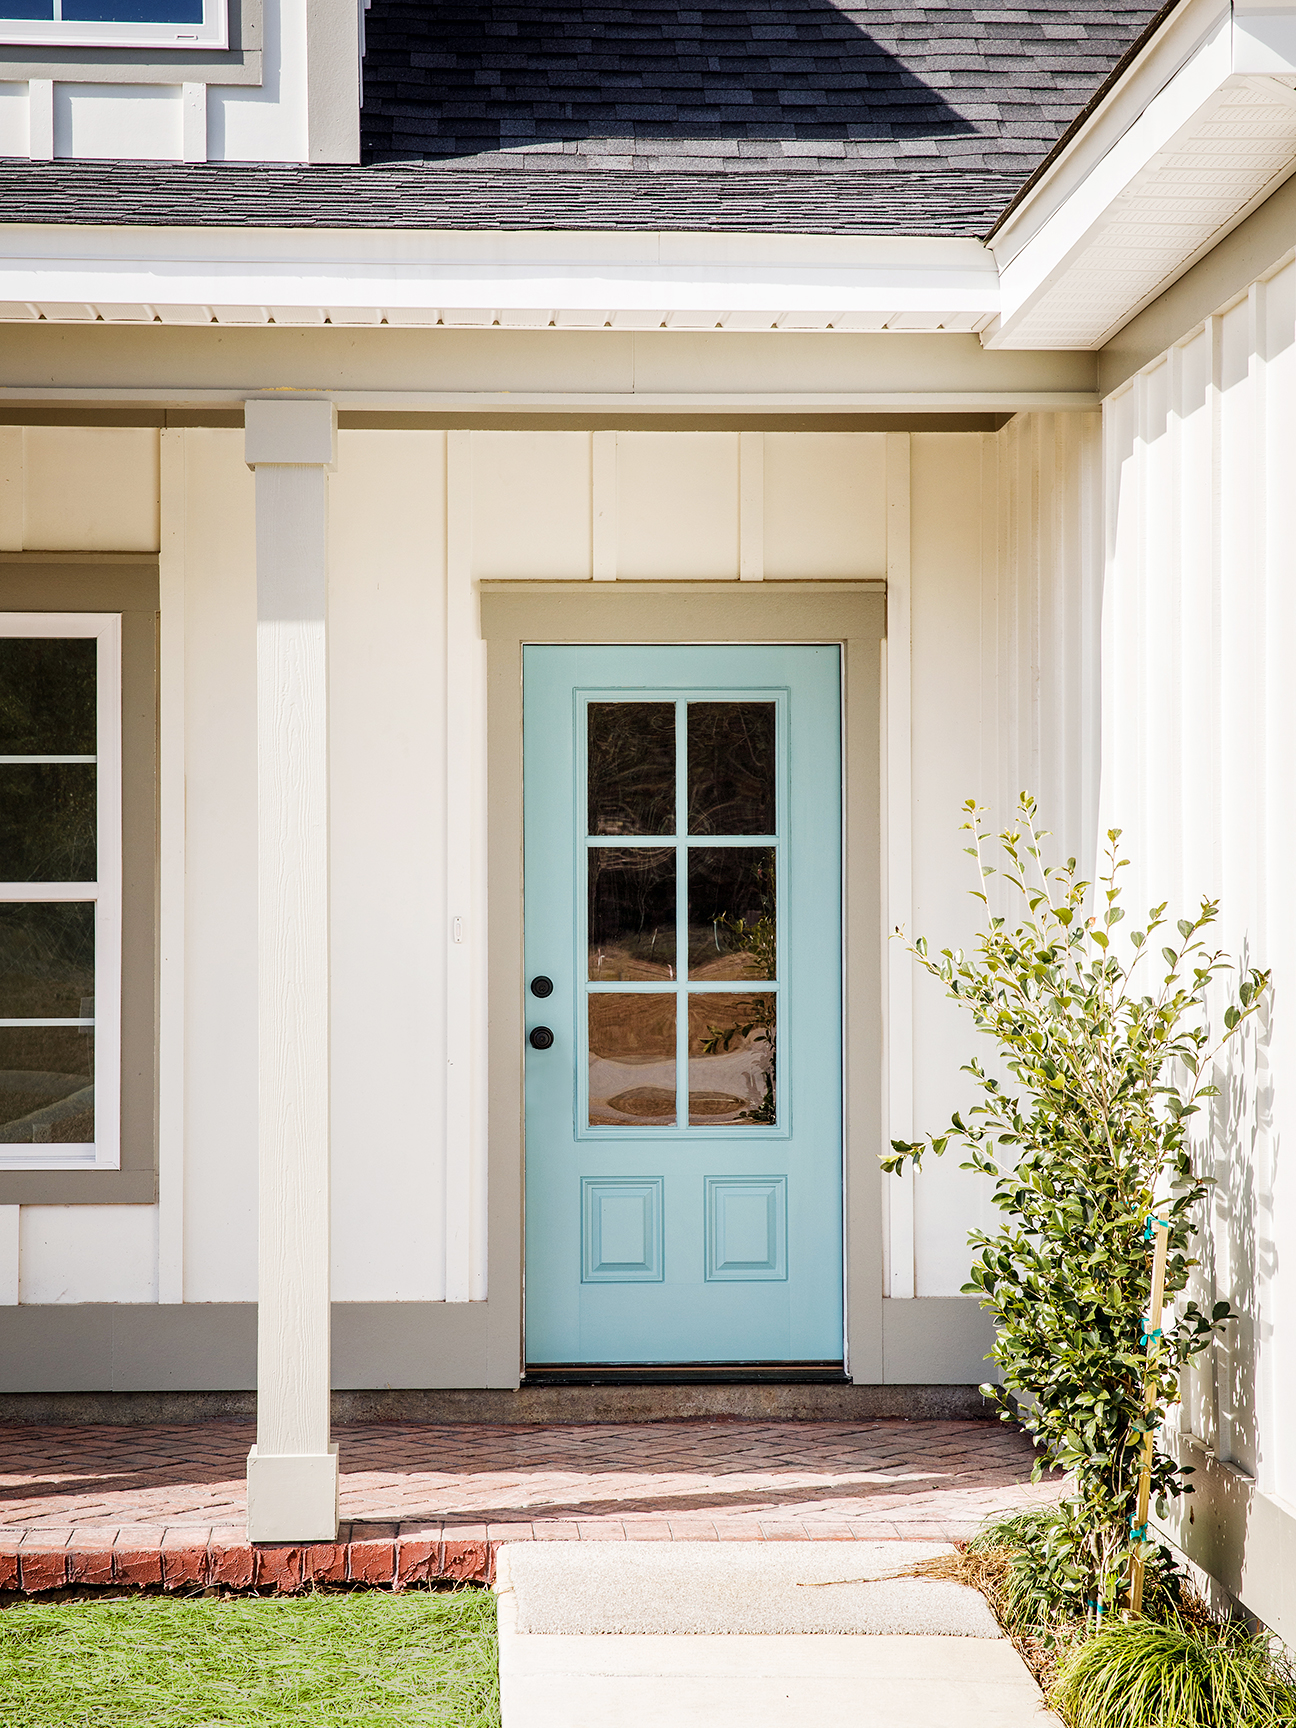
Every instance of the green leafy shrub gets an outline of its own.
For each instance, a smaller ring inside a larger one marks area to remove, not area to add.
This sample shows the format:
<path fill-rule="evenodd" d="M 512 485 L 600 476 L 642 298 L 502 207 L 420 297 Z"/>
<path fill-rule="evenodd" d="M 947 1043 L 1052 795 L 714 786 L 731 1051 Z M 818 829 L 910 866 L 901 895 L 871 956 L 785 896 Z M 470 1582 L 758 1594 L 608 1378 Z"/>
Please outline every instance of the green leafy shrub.
<path fill-rule="evenodd" d="M 1060 868 L 1044 864 L 1033 799 L 1023 793 L 1014 827 L 999 835 L 1004 861 L 1000 875 L 1022 908 L 1016 927 L 993 913 L 984 812 L 970 800 L 966 809 L 985 920 L 972 953 L 947 949 L 934 958 L 921 938 L 910 951 L 997 1048 L 995 1062 L 965 1064 L 979 1094 L 975 1108 L 953 1115 L 948 1132 L 916 1142 L 895 1141 L 882 1167 L 893 1172 L 958 1142 L 969 1152 L 964 1166 L 992 1177 L 1003 1227 L 969 1237 L 976 1254 L 966 1289 L 997 1317 L 995 1359 L 1004 1383 L 982 1389 L 1033 1434 L 1039 1453 L 1034 1474 L 1055 1466 L 1071 1472 L 1075 1491 L 1023 1561 L 1020 1586 L 1062 1615 L 1114 1609 L 1135 1552 L 1154 1564 L 1157 1551 L 1132 1524 L 1143 1445 L 1178 1395 L 1178 1374 L 1231 1318 L 1227 1302 L 1205 1314 L 1191 1299 L 1168 1313 L 1149 1351 L 1144 1329 L 1150 1296 L 1149 1215 L 1169 1224 L 1166 1301 L 1182 1294 L 1195 1264 L 1191 1248 L 1208 1179 L 1196 1173 L 1188 1141 L 1193 1119 L 1215 1091 L 1209 1072 L 1221 1046 L 1258 1007 L 1269 982 L 1266 971 L 1244 972 L 1218 1040 L 1209 1029 L 1206 992 L 1231 963 L 1202 940 L 1217 915 L 1217 901 L 1203 900 L 1197 918 L 1178 921 L 1173 943 L 1154 941 L 1166 923 L 1164 904 L 1150 910 L 1145 925 L 1120 941 L 1119 829 L 1110 830 L 1103 874 L 1096 887 L 1079 878 L 1074 858 Z M 1158 1507 L 1188 1488 L 1185 1470 L 1156 1448 L 1150 1478 Z"/>
<path fill-rule="evenodd" d="M 1176 1620 L 1164 1625 L 1142 1620 L 1116 1621 L 1074 1647 L 1061 1664 L 1050 1702 L 1061 1711 L 1071 1728 L 1290 1728 L 1296 1721 L 1296 1689 L 1291 1672 L 1268 1638 L 1252 1636 L 1245 1627 L 1215 1624 L 1195 1625 Z"/>

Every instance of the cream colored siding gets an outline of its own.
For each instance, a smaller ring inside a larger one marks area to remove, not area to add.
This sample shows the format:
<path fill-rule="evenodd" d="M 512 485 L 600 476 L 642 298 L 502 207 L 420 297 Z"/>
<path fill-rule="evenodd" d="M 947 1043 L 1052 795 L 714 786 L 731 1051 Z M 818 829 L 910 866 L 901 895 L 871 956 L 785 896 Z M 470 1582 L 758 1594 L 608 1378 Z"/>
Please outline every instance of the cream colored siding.
<path fill-rule="evenodd" d="M 617 433 L 617 575 L 619 579 L 677 577 L 731 581 L 739 576 L 738 435 L 731 433 L 675 433 Z"/>
<path fill-rule="evenodd" d="M 472 538 L 474 575 L 482 579 L 587 579 L 591 573 L 592 541 L 591 486 L 592 461 L 590 433 L 479 432 L 472 436 Z"/>
<path fill-rule="evenodd" d="M 591 578 L 656 579 L 877 580 L 887 573 L 887 437 L 878 433 L 470 432 L 343 430 L 330 489 L 330 684 L 332 976 L 333 1292 L 339 1301 L 463 1301 L 486 1296 L 484 695 L 474 585 L 478 580 Z M 1051 823 L 1078 851 L 1097 789 L 1077 711 L 1096 712 L 1096 416 L 1015 419 L 1000 434 L 896 434 L 894 448 L 911 454 L 913 928 L 940 944 L 967 939 L 972 908 L 958 827 L 961 800 L 972 795 L 1006 815 L 1020 787 L 1036 789 Z M 254 488 L 238 429 L 169 432 L 164 641 L 178 641 L 183 704 L 182 769 L 163 782 L 164 813 L 183 803 L 184 1024 L 167 1074 L 184 1090 L 182 1146 L 163 1145 L 163 1254 L 168 1297 L 211 1303 L 255 1298 L 256 860 Z M 12 429 L 0 435 L 1 477 L 54 503 L 92 456 L 141 534 L 157 535 L 157 433 Z M 948 1159 L 917 1179 L 915 1229 L 898 1250 L 913 1259 L 918 1296 L 956 1295 L 967 1273 L 966 1229 L 985 1215 L 985 1191 Z M 957 1068 L 968 1052 L 968 1029 L 932 986 L 916 980 L 911 1024 L 916 1127 L 933 1127 L 964 1094 Z M 106 1257 L 123 1226 L 107 1207 L 80 1212 L 106 1249 L 78 1267 L 76 1299 L 110 1299 L 121 1278 Z M 56 1290 L 59 1236 L 28 1230 L 24 1289 Z M 105 518 L 90 511 L 72 519 L 89 546 Z M 137 1270 L 137 1301 L 154 1287 L 151 1265 Z M 177 859 L 165 854 L 166 894 L 176 895 Z"/>
<path fill-rule="evenodd" d="M 52 550 L 157 552 L 159 544 L 159 471 L 158 432 L 151 429 L 43 427 L 0 427 L 0 550 Z"/>
<path fill-rule="evenodd" d="M 917 434 L 911 438 L 913 887 L 912 935 L 925 935 L 933 951 L 971 943 L 977 924 L 974 865 L 963 855 L 962 805 L 969 797 L 988 807 L 997 830 L 1008 823 L 1023 788 L 1038 797 L 1043 824 L 1055 832 L 1058 855 L 1088 856 L 1096 817 L 1100 569 L 1099 416 L 1018 416 L 996 435 Z M 968 1228 L 993 1222 L 986 1184 L 949 1157 L 930 1161 L 915 1180 L 915 1290 L 919 1297 L 957 1296 L 969 1269 Z M 970 1094 L 960 1066 L 973 1054 L 987 1054 L 966 1018 L 926 976 L 918 976 L 913 993 L 914 1124 L 919 1132 L 939 1130 Z"/>
<path fill-rule="evenodd" d="M 763 511 L 764 575 L 771 579 L 821 579 L 880 578 L 886 575 L 885 485 L 885 434 L 759 433 L 763 443 Z"/>

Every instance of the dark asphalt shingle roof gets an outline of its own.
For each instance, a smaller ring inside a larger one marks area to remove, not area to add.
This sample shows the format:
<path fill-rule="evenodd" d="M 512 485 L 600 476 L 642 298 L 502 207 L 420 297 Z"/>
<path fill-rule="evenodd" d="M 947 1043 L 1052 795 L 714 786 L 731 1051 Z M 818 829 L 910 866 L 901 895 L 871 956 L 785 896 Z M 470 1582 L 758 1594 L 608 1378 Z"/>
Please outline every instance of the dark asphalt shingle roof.
<path fill-rule="evenodd" d="M 0 163 L 0 219 L 10 221 L 334 227 L 695 230 L 984 236 L 1113 72 L 1168 8 L 1162 0 L 1030 0 L 1025 4 L 849 5 L 837 0 L 752 0 L 690 8 L 657 0 L 591 5 L 466 4 L 463 0 L 372 0 L 366 19 L 362 165 L 355 167 Z"/>
<path fill-rule="evenodd" d="M 463 0 L 374 0 L 367 14 L 362 148 L 368 160 L 455 159 L 525 152 L 532 167 L 576 166 L 651 172 L 840 170 L 848 163 L 956 167 L 1027 176 L 1159 11 L 1165 0 L 1033 0 L 1017 5 L 960 1 L 915 5 L 855 5 L 836 0 L 750 0 L 689 8 L 666 0 L 590 5 L 466 4 Z"/>

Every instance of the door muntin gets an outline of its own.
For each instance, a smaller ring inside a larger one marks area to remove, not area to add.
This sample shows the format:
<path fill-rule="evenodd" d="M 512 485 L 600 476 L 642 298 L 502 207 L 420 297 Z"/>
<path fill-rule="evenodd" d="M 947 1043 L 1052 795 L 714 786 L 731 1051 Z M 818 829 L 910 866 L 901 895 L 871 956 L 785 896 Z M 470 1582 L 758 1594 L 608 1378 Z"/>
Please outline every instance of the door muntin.
<path fill-rule="evenodd" d="M 785 877 L 787 690 L 767 689 L 682 694 L 662 689 L 619 698 L 605 689 L 575 691 L 575 733 L 584 799 L 577 798 L 576 868 L 578 949 L 587 957 L 587 973 L 576 996 L 573 1041 L 576 1049 L 574 1117 L 578 1139 L 728 1138 L 738 1126 L 786 1135 L 791 1113 L 779 1071 L 778 1034 L 788 996 L 778 975 L 780 883 Z M 738 752 L 738 772 L 716 772 L 707 759 Z M 609 789 L 615 780 L 630 784 L 628 792 Z"/>

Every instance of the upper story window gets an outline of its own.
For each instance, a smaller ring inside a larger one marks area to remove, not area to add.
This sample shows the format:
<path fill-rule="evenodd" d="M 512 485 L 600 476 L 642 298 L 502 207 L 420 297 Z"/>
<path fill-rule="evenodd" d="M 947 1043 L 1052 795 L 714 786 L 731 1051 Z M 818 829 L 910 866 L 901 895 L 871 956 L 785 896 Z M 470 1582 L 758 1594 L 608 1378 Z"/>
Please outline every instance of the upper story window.
<path fill-rule="evenodd" d="M 200 47 L 223 49 L 228 45 L 227 0 L 0 0 L 0 42 L 11 44 L 36 44 L 89 47 L 143 47 L 163 50 Z"/>
<path fill-rule="evenodd" d="M 0 1169 L 116 1168 L 120 1159 L 121 793 L 120 618 L 112 614 L 0 614 Z"/>

